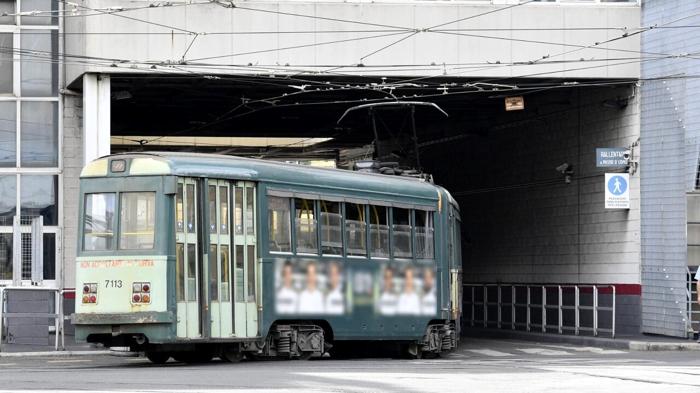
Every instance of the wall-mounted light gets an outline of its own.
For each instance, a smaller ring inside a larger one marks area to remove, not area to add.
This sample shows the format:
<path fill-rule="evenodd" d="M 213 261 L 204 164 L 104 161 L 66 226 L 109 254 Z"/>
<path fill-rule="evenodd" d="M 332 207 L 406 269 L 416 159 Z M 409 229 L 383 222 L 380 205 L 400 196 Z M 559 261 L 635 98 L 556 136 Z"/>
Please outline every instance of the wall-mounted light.
<path fill-rule="evenodd" d="M 505 97 L 505 109 L 506 111 L 510 111 L 523 110 L 525 106 L 523 96 L 516 96 L 512 97 Z"/>

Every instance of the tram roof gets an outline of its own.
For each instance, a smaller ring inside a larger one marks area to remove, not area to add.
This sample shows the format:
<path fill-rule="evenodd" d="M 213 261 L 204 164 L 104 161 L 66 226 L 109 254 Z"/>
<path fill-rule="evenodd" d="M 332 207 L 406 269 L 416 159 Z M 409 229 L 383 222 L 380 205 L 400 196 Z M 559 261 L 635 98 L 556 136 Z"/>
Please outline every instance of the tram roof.
<path fill-rule="evenodd" d="M 415 178 L 358 172 L 340 169 L 315 167 L 257 159 L 212 154 L 173 152 L 140 152 L 116 154 L 102 157 L 87 165 L 81 173 L 81 177 L 107 176 L 108 162 L 114 159 L 121 158 L 132 161 L 129 175 L 167 175 L 260 181 L 271 183 L 277 183 L 281 186 L 290 185 L 309 187 L 317 187 L 342 191 L 374 192 L 384 194 L 390 194 L 432 200 L 438 200 L 439 187 Z M 140 159 L 144 166 L 151 164 L 149 168 L 137 170 L 135 174 L 135 159 Z M 91 166 L 98 166 L 104 169 L 97 172 L 90 171 Z"/>

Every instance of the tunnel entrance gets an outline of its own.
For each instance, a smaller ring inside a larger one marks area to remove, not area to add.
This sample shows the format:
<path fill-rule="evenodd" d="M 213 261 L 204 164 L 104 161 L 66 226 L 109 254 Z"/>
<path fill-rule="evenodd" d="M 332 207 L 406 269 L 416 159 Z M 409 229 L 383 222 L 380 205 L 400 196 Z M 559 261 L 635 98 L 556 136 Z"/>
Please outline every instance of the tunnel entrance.
<path fill-rule="evenodd" d="M 602 168 L 596 166 L 596 148 L 626 148 L 638 155 L 639 111 L 636 83 L 629 80 L 602 80 L 529 79 L 467 80 L 456 78 L 416 78 L 406 81 L 369 77 L 311 77 L 147 75 L 111 75 L 111 151 L 174 150 L 204 152 L 329 165 L 350 169 L 355 161 L 371 158 L 376 148 L 396 154 L 398 161 L 418 152 L 420 169 L 432 175 L 436 184 L 446 187 L 460 204 L 462 219 L 463 277 L 465 283 L 546 285 L 587 284 L 609 284 L 617 286 L 617 314 L 618 332 L 639 332 L 641 315 L 639 179 L 632 168 Z M 406 108 L 375 113 L 356 113 L 337 123 L 348 107 L 372 103 L 386 103 L 398 101 L 433 102 L 449 115 L 445 118 L 438 111 L 418 110 L 412 118 Z M 605 209 L 605 172 L 629 172 L 630 209 Z M 505 98 L 518 96 L 524 100 L 524 110 L 506 111 Z M 378 128 L 395 145 L 373 145 Z M 415 138 L 409 131 L 415 121 Z"/>

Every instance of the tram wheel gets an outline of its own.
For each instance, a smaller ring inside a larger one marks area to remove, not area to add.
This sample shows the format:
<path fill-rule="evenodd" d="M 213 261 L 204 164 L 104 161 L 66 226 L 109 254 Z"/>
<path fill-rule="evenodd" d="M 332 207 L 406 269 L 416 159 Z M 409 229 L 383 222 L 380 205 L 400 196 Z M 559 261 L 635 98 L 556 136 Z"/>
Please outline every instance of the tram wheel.
<path fill-rule="evenodd" d="M 169 353 L 163 352 L 146 352 L 145 355 L 148 360 L 155 364 L 161 365 L 166 363 L 170 358 L 171 357 Z"/>
<path fill-rule="evenodd" d="M 228 348 L 224 348 L 220 354 L 220 358 L 225 361 L 231 363 L 235 363 L 239 362 L 243 359 L 244 355 L 243 353 L 237 350 L 232 349 Z"/>

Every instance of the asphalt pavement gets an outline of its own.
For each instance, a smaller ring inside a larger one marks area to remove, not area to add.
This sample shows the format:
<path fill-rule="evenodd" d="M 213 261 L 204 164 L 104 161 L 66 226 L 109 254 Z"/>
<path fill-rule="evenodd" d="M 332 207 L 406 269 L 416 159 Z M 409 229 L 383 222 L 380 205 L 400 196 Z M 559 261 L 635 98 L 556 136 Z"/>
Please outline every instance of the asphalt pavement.
<path fill-rule="evenodd" d="M 467 338 L 457 350 L 438 359 L 405 360 L 384 358 L 343 360 L 323 359 L 303 361 L 245 361 L 233 364 L 215 361 L 205 364 L 191 365 L 170 361 L 162 366 L 153 365 L 143 357 L 106 356 L 48 357 L 36 356 L 0 358 L 0 393 L 20 390 L 38 392 L 72 391 L 91 392 L 220 392 L 224 391 L 281 392 L 552 392 L 596 392 L 600 391 L 631 392 L 700 392 L 700 351 L 638 351 L 503 339 L 485 339 Z"/>

